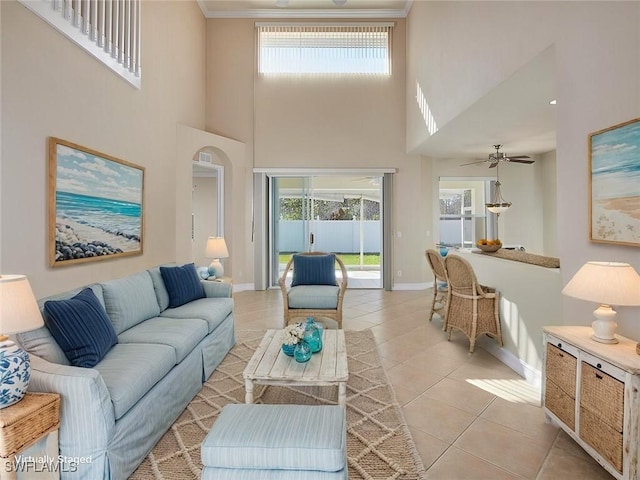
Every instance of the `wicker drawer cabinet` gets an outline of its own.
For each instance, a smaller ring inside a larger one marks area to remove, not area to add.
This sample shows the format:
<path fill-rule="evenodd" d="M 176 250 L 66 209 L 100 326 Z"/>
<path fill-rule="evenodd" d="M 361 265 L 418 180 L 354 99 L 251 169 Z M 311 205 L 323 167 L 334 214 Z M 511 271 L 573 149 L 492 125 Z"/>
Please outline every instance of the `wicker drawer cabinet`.
<path fill-rule="evenodd" d="M 562 428 L 612 475 L 618 479 L 638 480 L 638 459 L 640 452 L 640 357 L 635 350 L 636 342 L 617 335 L 621 343 L 612 345 L 602 344 L 591 340 L 592 331 L 591 327 L 544 327 L 544 373 L 543 390 L 544 410 L 548 420 Z"/>

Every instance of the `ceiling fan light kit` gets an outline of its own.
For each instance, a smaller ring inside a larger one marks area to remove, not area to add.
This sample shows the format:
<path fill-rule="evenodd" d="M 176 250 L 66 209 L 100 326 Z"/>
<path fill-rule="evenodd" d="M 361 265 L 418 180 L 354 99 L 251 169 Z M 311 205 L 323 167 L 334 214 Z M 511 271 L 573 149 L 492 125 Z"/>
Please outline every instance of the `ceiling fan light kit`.
<path fill-rule="evenodd" d="M 498 179 L 495 184 L 495 188 L 493 200 L 491 203 L 486 203 L 485 205 L 490 212 L 498 215 L 504 212 L 510 208 L 512 204 L 511 202 L 508 202 L 503 199 L 501 193 L 501 184 Z"/>
<path fill-rule="evenodd" d="M 492 201 L 485 204 L 488 211 L 499 216 L 499 215 L 507 210 L 512 206 L 512 202 L 508 202 L 502 197 L 501 190 L 501 184 L 499 180 L 499 164 L 502 162 L 510 162 L 530 164 L 534 163 L 534 160 L 530 160 L 530 157 L 525 155 L 513 156 L 508 156 L 498 150 L 503 146 L 499 144 L 492 145 L 497 152 L 489 154 L 488 159 L 482 161 L 469 163 L 461 165 L 462 166 L 483 163 L 490 163 L 489 168 L 496 168 L 496 177 L 495 188 Z"/>

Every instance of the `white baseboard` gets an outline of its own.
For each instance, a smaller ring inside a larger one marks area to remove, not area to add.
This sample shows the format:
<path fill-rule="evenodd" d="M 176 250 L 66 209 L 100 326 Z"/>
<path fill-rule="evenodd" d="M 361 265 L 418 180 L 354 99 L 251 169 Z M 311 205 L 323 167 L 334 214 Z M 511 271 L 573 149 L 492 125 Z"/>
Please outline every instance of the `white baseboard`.
<path fill-rule="evenodd" d="M 410 283 L 400 284 L 396 283 L 393 287 L 393 290 L 425 290 L 429 288 L 433 287 L 433 282 L 428 282 L 424 283 Z M 245 284 L 233 284 L 233 291 L 237 292 L 249 290 L 255 290 L 255 284 L 251 283 Z M 277 286 L 269 288 L 275 289 L 279 289 L 280 287 Z"/>
<path fill-rule="evenodd" d="M 238 292 L 250 290 L 252 291 L 255 290 L 255 284 L 253 283 L 248 283 L 246 284 L 233 284 L 233 292 Z"/>
<path fill-rule="evenodd" d="M 481 347 L 524 378 L 528 383 L 536 387 L 541 387 L 541 372 L 533 367 L 524 362 L 511 352 L 498 345 L 495 340 L 487 337 L 480 337 L 477 342 Z"/>
<path fill-rule="evenodd" d="M 429 282 L 425 283 L 394 283 L 392 290 L 424 290 L 428 288 L 433 286 L 433 282 Z"/>

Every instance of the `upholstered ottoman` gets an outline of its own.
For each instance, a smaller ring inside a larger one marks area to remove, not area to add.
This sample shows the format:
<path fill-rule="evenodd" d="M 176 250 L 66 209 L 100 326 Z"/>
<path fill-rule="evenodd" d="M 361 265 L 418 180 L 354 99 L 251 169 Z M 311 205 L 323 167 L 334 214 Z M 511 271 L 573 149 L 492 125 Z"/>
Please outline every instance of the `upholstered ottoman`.
<path fill-rule="evenodd" d="M 204 441 L 200 452 L 203 465 L 202 480 L 272 480 L 340 480 L 348 478 L 346 458 L 346 420 L 344 407 L 332 406 L 240 404 L 231 404 L 224 407 Z"/>

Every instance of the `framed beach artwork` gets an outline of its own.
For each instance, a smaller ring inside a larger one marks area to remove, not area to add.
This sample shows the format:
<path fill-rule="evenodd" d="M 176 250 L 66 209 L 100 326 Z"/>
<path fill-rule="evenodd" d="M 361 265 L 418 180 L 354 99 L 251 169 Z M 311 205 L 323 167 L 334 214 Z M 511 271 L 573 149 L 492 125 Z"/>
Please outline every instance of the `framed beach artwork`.
<path fill-rule="evenodd" d="M 121 256 L 143 254 L 143 202 L 144 168 L 114 157 L 56 138 L 49 138 L 49 251 L 50 265 L 57 266 L 108 259 Z"/>
<path fill-rule="evenodd" d="M 635 246 L 640 246 L 640 117 L 590 134 L 589 139 L 590 205 L 589 211 L 590 223 L 590 240 L 595 242 Z"/>

